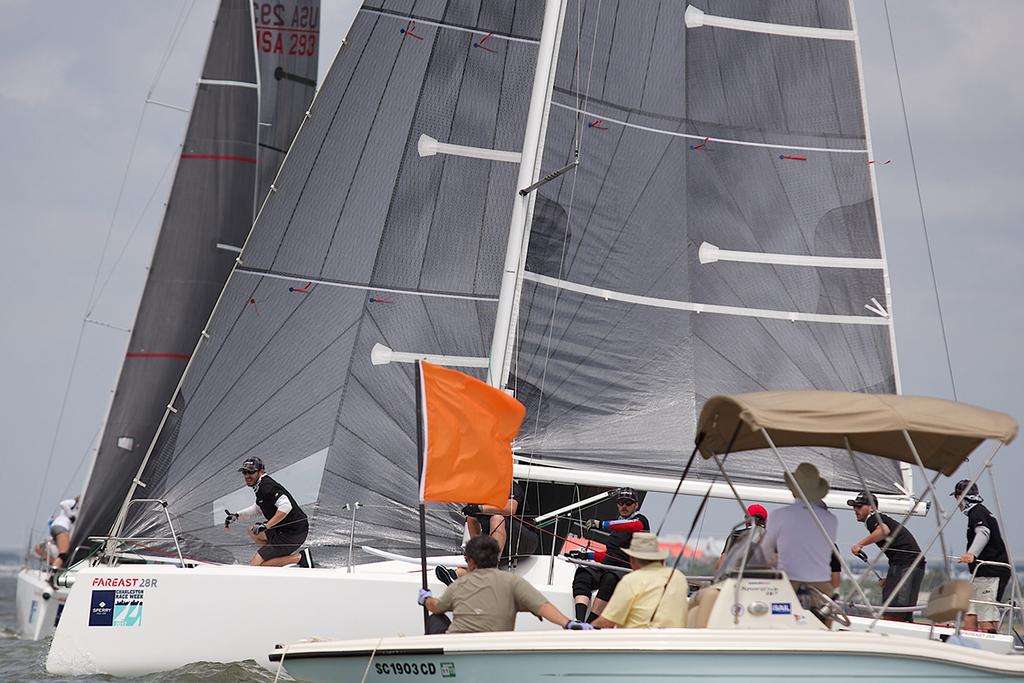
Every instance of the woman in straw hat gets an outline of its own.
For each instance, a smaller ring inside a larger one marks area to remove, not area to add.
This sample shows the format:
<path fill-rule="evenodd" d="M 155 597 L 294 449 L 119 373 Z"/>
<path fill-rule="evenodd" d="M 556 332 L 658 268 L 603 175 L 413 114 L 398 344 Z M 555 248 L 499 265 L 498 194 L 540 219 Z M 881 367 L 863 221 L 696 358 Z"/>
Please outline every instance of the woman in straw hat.
<path fill-rule="evenodd" d="M 679 571 L 663 564 L 669 552 L 659 547 L 657 535 L 647 532 L 634 533 L 629 548 L 622 549 L 630 558 L 630 564 L 633 571 L 622 578 L 601 614 L 593 623 L 597 628 L 611 628 L 615 627 L 634 628 L 650 627 L 661 628 L 680 628 L 686 625 L 688 605 L 688 585 L 685 576 Z"/>

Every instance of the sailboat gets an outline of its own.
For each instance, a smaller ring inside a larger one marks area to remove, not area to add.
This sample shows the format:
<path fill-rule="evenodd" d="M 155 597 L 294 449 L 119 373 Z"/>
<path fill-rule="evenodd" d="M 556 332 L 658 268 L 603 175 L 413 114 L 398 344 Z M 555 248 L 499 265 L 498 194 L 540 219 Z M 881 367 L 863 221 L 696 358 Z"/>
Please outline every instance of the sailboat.
<path fill-rule="evenodd" d="M 710 395 L 772 388 L 898 393 L 891 302 L 864 109 L 855 23 L 847 0 L 778 3 L 724 2 L 692 11 L 682 2 L 531 0 L 515 3 L 473 1 L 428 5 L 377 0 L 365 3 L 296 137 L 146 456 L 129 499 L 160 499 L 166 508 L 123 507 L 113 537 L 174 538 L 162 544 L 179 562 L 162 566 L 97 565 L 79 573 L 46 662 L 51 673 L 137 675 L 200 661 L 255 660 L 265 665 L 272 646 L 312 636 L 348 639 L 418 633 L 422 616 L 411 600 L 419 581 L 410 559 L 419 549 L 413 360 L 456 367 L 513 393 L 529 410 L 516 447 L 515 475 L 534 488 L 542 482 L 687 493 L 789 503 L 781 464 L 740 452 L 728 457 L 729 487 L 713 464 L 698 462 L 680 485 L 679 472 L 694 436 L 698 408 Z M 248 568 L 253 547 L 240 532 L 225 532 L 223 510 L 253 499 L 235 470 L 249 456 L 259 456 L 311 516 L 309 543 L 321 568 Z M 865 487 L 892 513 L 921 512 L 906 463 L 868 456 L 857 474 L 843 452 L 803 447 L 785 454 L 783 464 L 812 461 L 834 486 L 833 506 Z M 134 630 L 88 627 L 93 597 L 124 582 L 143 587 L 143 624 Z M 568 612 L 573 565 L 555 556 L 519 558 L 515 569 Z M 435 564 L 456 560 L 463 518 L 443 505 L 428 509 L 424 540 Z M 200 620 L 182 604 L 203 606 Z M 524 617 L 519 628 L 541 628 Z"/>
<path fill-rule="evenodd" d="M 304 37 L 301 50 L 276 49 L 275 44 L 257 44 L 254 31 L 277 34 L 281 31 L 260 25 L 251 2 L 225 0 L 218 9 L 171 191 L 116 387 L 105 418 L 102 435 L 84 485 L 82 503 L 71 540 L 72 555 L 69 566 L 88 557 L 96 545 L 92 538 L 107 535 L 187 362 L 245 238 L 257 210 L 312 99 L 316 82 L 316 36 Z M 51 586 L 46 569 L 21 571 L 18 582 L 19 630 L 23 638 L 40 639 L 51 634 L 67 596 L 67 588 Z M 298 0 L 277 5 L 277 11 L 302 26 L 317 26 L 319 1 Z M 145 561 L 135 548 L 135 561 Z"/>

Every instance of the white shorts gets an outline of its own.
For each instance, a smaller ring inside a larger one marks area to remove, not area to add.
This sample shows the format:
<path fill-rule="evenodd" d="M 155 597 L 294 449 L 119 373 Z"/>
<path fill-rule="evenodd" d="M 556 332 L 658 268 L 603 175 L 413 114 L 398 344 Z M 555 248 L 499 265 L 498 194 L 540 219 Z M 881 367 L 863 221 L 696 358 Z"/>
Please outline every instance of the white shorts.
<path fill-rule="evenodd" d="M 998 589 L 999 579 L 995 577 L 975 577 L 973 581 L 973 589 L 972 600 L 994 602 L 998 601 Z M 967 615 L 976 615 L 979 622 L 998 622 L 1000 617 L 1000 610 L 997 606 L 990 604 L 980 604 L 972 602 L 968 611 Z"/>

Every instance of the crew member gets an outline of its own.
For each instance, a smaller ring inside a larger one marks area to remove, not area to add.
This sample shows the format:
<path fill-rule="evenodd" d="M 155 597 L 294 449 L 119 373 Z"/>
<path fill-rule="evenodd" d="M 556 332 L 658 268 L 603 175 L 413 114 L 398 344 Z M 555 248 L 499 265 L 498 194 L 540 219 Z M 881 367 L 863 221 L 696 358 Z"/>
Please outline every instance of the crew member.
<path fill-rule="evenodd" d="M 258 519 L 262 517 L 265 521 L 253 525 L 248 531 L 248 535 L 257 544 L 257 551 L 249 564 L 255 566 L 284 566 L 297 563 L 302 559 L 296 551 L 305 542 L 308 532 L 308 519 L 292 496 L 281 484 L 266 474 L 262 460 L 256 456 L 245 460 L 239 470 L 243 475 L 246 485 L 253 488 L 256 499 L 255 504 L 241 511 L 233 512 L 226 510 L 225 529 L 234 521 L 241 519 Z"/>
<path fill-rule="evenodd" d="M 435 598 L 430 590 L 420 589 L 417 601 L 431 613 L 428 622 L 428 633 L 465 633 L 507 631 L 514 631 L 517 612 L 527 611 L 565 629 L 580 630 L 593 629 L 591 625 L 569 619 L 523 578 L 497 569 L 501 549 L 496 540 L 488 535 L 479 534 L 468 540 L 465 551 L 467 572 L 448 587 L 440 598 Z M 453 612 L 452 621 L 445 616 L 445 612 Z"/>
<path fill-rule="evenodd" d="M 763 535 L 768 517 L 768 512 L 764 507 L 758 504 L 753 504 L 747 507 L 743 528 L 732 531 L 727 539 L 722 552 L 715 565 L 716 572 L 720 569 L 726 558 L 733 548 L 749 535 L 751 539 L 751 549 L 755 546 Z"/>
<path fill-rule="evenodd" d="M 793 503 L 774 511 L 761 544 L 765 557 L 770 560 L 777 551 L 776 566 L 785 571 L 805 608 L 820 606 L 810 589 L 815 588 L 827 596 L 833 592 L 831 560 L 833 553 L 838 522 L 822 500 L 829 490 L 829 483 L 820 476 L 816 467 L 809 463 L 801 463 L 791 475 L 787 472 L 786 483 L 796 499 Z M 801 490 L 810 504 L 809 509 L 800 494 Z M 822 535 L 819 523 L 825 530 L 827 535 Z"/>
<path fill-rule="evenodd" d="M 916 540 L 906 528 L 889 516 L 877 511 L 877 497 L 869 493 L 863 492 L 846 502 L 853 508 L 857 521 L 864 523 L 869 534 L 853 545 L 850 552 L 860 557 L 864 546 L 874 543 L 884 550 L 889 567 L 886 577 L 881 579 L 883 603 L 887 600 L 908 570 L 916 556 L 920 554 L 920 548 Z M 911 607 L 917 604 L 920 588 L 925 572 L 925 563 L 923 558 L 891 602 L 891 607 Z M 884 618 L 895 621 L 913 622 L 912 612 L 886 612 Z"/>
<path fill-rule="evenodd" d="M 70 535 L 77 517 L 79 496 L 72 499 L 62 500 L 48 523 L 52 544 L 38 544 L 36 552 L 41 555 L 45 552 L 52 569 L 62 569 L 70 560 Z M 51 557 L 53 548 L 56 548 L 56 557 Z M 47 547 L 50 552 L 42 549 Z"/>
<path fill-rule="evenodd" d="M 639 512 L 638 497 L 634 489 L 626 487 L 618 489 L 616 501 L 619 518 L 612 520 L 587 520 L 584 525 L 585 534 L 590 531 L 605 532 L 601 536 L 606 547 L 605 551 L 574 550 L 567 553 L 568 557 L 590 560 L 619 567 L 630 567 L 630 559 L 625 550 L 629 548 L 634 534 L 650 530 L 649 520 Z M 597 567 L 579 566 L 575 573 L 572 587 L 574 598 L 576 619 L 592 621 L 600 616 L 623 573 Z M 587 619 L 588 608 L 591 615 Z"/>
<path fill-rule="evenodd" d="M 494 538 L 498 544 L 502 555 L 528 555 L 536 553 L 539 546 L 539 539 L 533 531 L 524 527 L 517 517 L 524 510 L 525 492 L 519 481 L 513 481 L 510 496 L 503 507 L 481 504 L 467 504 L 460 510 L 465 517 L 466 533 L 470 539 L 485 533 Z M 448 585 L 465 574 L 466 570 L 462 567 L 452 569 L 439 564 L 434 570 L 439 580 Z"/>
<path fill-rule="evenodd" d="M 963 628 L 995 633 L 999 619 L 999 608 L 992 603 L 998 602 L 1011 577 L 1008 555 L 998 522 L 984 505 L 977 486 L 968 480 L 961 480 L 956 485 L 952 495 L 958 498 L 960 510 L 968 517 L 966 537 L 968 550 L 960 556 L 959 561 L 967 564 L 972 573 L 973 592 L 972 599 L 980 602 L 972 602 L 970 608 L 964 617 Z M 995 562 L 1005 566 L 987 564 L 983 562 Z"/>
<path fill-rule="evenodd" d="M 633 571 L 619 581 L 610 600 L 601 613 L 592 623 L 599 628 L 621 627 L 626 628 L 685 628 L 688 611 L 688 584 L 685 576 L 677 570 L 664 564 L 668 551 L 660 548 L 656 534 L 640 531 L 632 536 L 630 547 L 622 550 L 630 559 L 630 565 Z"/>

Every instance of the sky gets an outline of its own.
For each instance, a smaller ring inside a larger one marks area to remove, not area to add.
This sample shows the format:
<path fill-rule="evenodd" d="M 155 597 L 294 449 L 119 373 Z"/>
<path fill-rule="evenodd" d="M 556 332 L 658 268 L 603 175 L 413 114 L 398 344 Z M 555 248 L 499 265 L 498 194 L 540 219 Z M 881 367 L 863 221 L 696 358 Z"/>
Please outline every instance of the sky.
<path fill-rule="evenodd" d="M 146 100 L 189 108 L 215 9 L 213 0 L 62 2 L 51 0 L 0 0 L 4 21 L 0 26 L 0 129 L 6 132 L 0 200 L 7 217 L 0 232 L 0 314 L 0 426 L 5 493 L 0 499 L 0 548 L 24 548 L 28 538 L 44 534 L 46 518 L 59 499 L 80 491 L 96 434 L 114 386 L 119 365 L 132 323 L 169 186 L 169 174 L 188 121 L 185 113 Z M 904 393 L 954 398 L 960 400 L 1024 417 L 1024 369 L 1018 350 L 1024 327 L 1018 296 L 1024 289 L 1020 216 L 1024 215 L 1024 139 L 1018 129 L 1024 117 L 1024 47 L 1016 29 L 1024 22 L 1024 4 L 1015 0 L 893 0 L 889 12 L 922 199 L 919 203 L 884 5 L 880 0 L 855 0 L 863 53 L 869 117 L 893 299 L 899 365 Z M 1024 517 L 1022 448 L 1016 443 L 1002 450 L 994 467 L 1007 519 Z M 321 70 L 330 63 L 351 12 L 352 0 L 322 0 Z M 722 536 L 738 518 L 735 501 L 714 501 L 699 533 Z M 677 501 L 666 529 L 686 532 L 696 506 L 694 498 Z M 863 536 L 848 511 L 839 511 L 841 547 Z M 933 263 L 953 375 L 951 381 L 931 273 Z M 651 520 L 660 521 L 667 497 L 654 495 L 645 506 Z M 1002 525 L 1019 553 L 1024 555 L 1024 526 Z M 962 544 L 964 519 L 958 516 L 947 529 L 953 549 Z M 913 519 L 909 527 L 921 538 L 934 528 L 934 520 Z M 991 487 L 983 480 L 982 493 L 991 499 Z M 950 491 L 953 482 L 942 480 L 940 491 Z"/>

